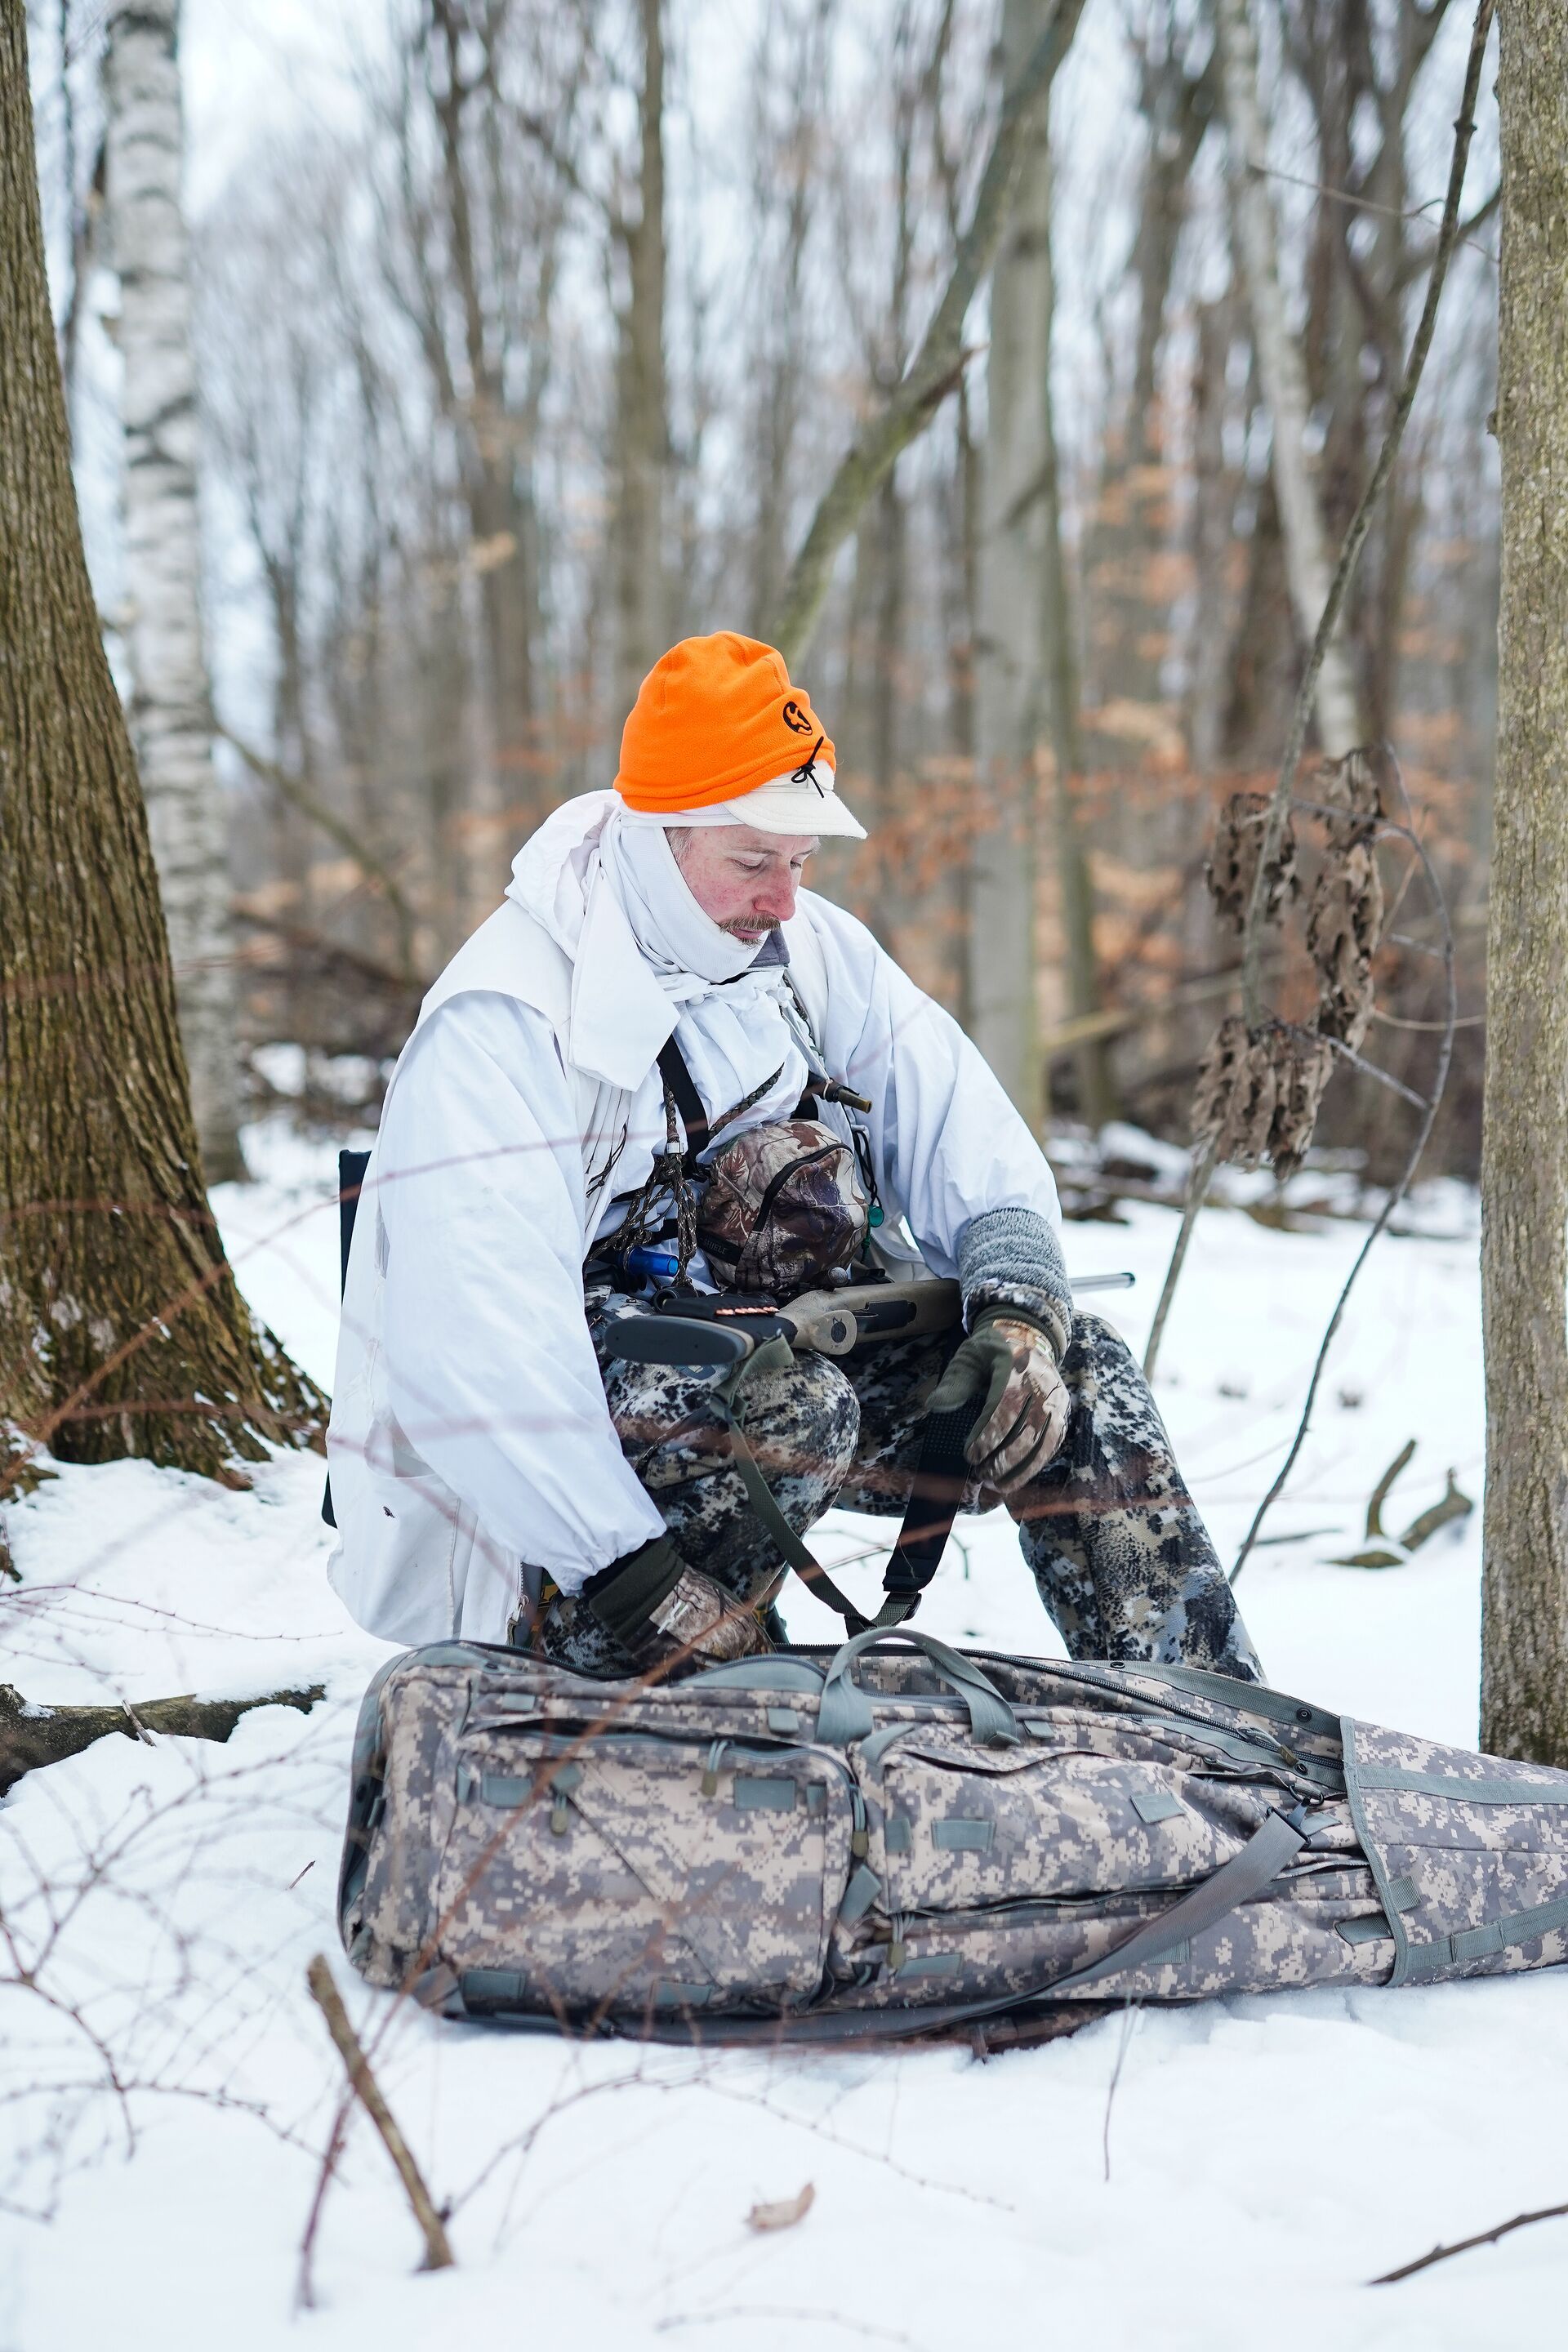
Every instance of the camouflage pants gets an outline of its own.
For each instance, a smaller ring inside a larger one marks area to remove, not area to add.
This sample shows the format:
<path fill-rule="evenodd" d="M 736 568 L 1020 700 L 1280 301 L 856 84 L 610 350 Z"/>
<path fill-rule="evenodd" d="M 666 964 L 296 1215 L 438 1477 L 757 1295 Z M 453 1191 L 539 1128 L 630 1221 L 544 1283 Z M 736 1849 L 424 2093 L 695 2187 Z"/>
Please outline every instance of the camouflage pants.
<path fill-rule="evenodd" d="M 1185 1487 L 1146 1381 L 1118 1333 L 1095 1317 L 1079 1314 L 1061 1371 L 1072 1402 L 1067 1433 L 1056 1457 L 1007 1504 L 1043 1601 L 1075 1659 L 1193 1664 L 1251 1681 L 1262 1672 L 1205 1528 Z M 786 1521 L 803 1534 L 834 1504 L 860 1512 L 901 1517 L 917 1465 L 924 1406 L 957 1339 L 956 1335 L 869 1346 L 841 1360 L 803 1351 L 779 1370 L 760 1370 L 739 1389 L 735 1414 Z M 683 1559 L 750 1604 L 762 1605 L 782 1580 L 778 1553 L 750 1507 L 722 1424 L 709 1401 L 712 1374 L 610 1359 L 604 1349 L 607 1326 L 639 1303 L 613 1294 L 589 1297 L 589 1319 L 621 1448 L 662 1514 Z M 572 1603 L 555 1603 L 535 1635 L 548 1652 L 585 1671 L 617 1672 L 622 1664 L 606 1635 Z M 968 1489 L 962 1508 L 973 1512 L 995 1499 Z"/>

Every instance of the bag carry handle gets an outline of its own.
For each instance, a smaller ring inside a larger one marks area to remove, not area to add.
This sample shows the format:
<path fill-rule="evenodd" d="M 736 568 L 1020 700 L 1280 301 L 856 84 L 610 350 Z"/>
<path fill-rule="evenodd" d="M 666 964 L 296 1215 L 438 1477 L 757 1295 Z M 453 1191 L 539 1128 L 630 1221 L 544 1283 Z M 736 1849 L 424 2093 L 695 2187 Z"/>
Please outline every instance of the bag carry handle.
<path fill-rule="evenodd" d="M 899 1627 L 895 1638 L 915 1645 L 967 1703 L 972 1732 L 984 1745 L 1017 1745 L 1020 1736 L 1013 1710 L 993 1684 L 972 1662 L 934 1637 L 906 1627 Z M 848 1640 L 837 1653 L 827 1671 L 817 1717 L 816 1737 L 821 1743 L 844 1747 L 874 1730 L 871 1706 L 852 1677 L 853 1664 L 868 1649 L 891 1638 L 887 1631 L 874 1626 Z"/>

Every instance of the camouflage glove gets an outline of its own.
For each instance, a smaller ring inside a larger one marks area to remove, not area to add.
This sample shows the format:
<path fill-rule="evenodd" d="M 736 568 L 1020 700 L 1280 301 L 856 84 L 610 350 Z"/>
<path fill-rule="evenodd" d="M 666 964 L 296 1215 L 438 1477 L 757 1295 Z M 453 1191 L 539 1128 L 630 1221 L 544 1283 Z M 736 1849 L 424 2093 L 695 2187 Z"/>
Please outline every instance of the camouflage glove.
<path fill-rule="evenodd" d="M 711 1580 L 684 1565 L 669 1536 L 662 1536 L 614 1564 L 584 1585 L 583 1597 L 592 1616 L 641 1669 L 673 1659 L 689 1659 L 695 1664 L 716 1664 L 767 1650 L 771 1645 L 755 1612 L 745 1609 Z"/>
<path fill-rule="evenodd" d="M 1005 1497 L 1022 1487 L 1051 1461 L 1065 1435 L 1070 1405 L 1050 1341 L 1038 1327 L 1012 1308 L 984 1308 L 950 1362 L 927 1407 L 932 1412 L 949 1412 L 975 1397 L 984 1399 L 976 1423 L 965 1444 L 966 1458 L 986 1486 Z"/>

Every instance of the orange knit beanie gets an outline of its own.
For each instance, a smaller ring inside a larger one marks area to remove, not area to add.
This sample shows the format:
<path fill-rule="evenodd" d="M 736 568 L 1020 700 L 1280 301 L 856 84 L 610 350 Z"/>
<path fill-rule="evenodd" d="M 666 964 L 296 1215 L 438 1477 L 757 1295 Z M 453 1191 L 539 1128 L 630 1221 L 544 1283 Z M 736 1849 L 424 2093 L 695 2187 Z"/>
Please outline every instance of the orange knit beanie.
<path fill-rule="evenodd" d="M 784 661 L 774 648 L 731 631 L 682 640 L 662 656 L 645 678 L 624 730 L 616 788 L 631 809 L 656 814 L 710 806 L 738 798 L 804 764 L 814 751 L 829 767 L 836 765 L 834 746 L 822 731 L 805 690 L 791 685 Z"/>

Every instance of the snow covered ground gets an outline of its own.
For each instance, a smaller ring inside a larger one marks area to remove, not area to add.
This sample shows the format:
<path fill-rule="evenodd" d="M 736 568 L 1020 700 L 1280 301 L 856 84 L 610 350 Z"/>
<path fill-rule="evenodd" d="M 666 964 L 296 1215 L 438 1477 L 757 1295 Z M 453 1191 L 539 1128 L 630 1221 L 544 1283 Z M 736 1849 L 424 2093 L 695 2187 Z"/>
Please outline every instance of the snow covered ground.
<path fill-rule="evenodd" d="M 4 1594 L 9 1677 L 41 1701 L 241 1693 L 322 1681 L 329 1698 L 308 1717 L 276 1708 L 247 1717 L 228 1745 L 111 1739 L 19 1785 L 0 1813 L 0 2352 L 58 2352 L 103 2341 L 166 2352 L 473 2343 L 616 2352 L 679 2344 L 756 2352 L 867 2343 L 945 2352 L 986 2339 L 1221 2351 L 1285 2339 L 1426 2352 L 1551 2339 L 1568 2274 L 1568 2222 L 1548 2222 L 1393 2287 L 1365 2282 L 1430 2247 L 1568 2197 L 1561 2122 L 1568 2038 L 1568 1976 L 1400 1991 L 1284 1995 L 1109 2018 L 1061 2044 L 978 2063 L 965 2052 L 778 2055 L 584 2049 L 437 2023 L 363 1991 L 338 1955 L 331 1906 L 350 1733 L 361 1688 L 385 1650 L 349 1624 L 324 1582 L 318 1461 L 279 1459 L 242 1496 L 136 1465 L 65 1471 L 15 1515 L 22 1585 Z M 1368 1493 L 1407 1437 L 1420 1445 L 1384 1516 L 1396 1531 L 1440 1494 L 1447 1467 L 1479 1495 L 1482 1423 L 1473 1211 L 1456 1191 L 1424 1203 L 1428 1237 L 1380 1243 L 1351 1309 L 1308 1449 L 1238 1591 L 1274 1681 L 1324 1704 L 1467 1744 L 1476 1737 L 1479 1519 L 1383 1575 L 1326 1565 L 1360 1544 Z M 1285 1236 L 1231 1211 L 1202 1220 L 1166 1346 L 1160 1401 L 1223 1550 L 1233 1550 L 1289 1435 L 1327 1307 L 1363 1233 L 1350 1223 Z M 318 1377 L 331 1377 L 336 1224 L 321 1152 L 258 1135 L 268 1180 L 219 1197 L 226 1234 L 247 1293 Z M 312 2311 L 295 2309 L 299 2249 L 341 2076 L 303 1973 L 313 1951 L 331 1954 L 400 2120 L 450 2217 L 457 2270 L 417 2276 L 416 2231 L 383 2150 L 358 2118 L 321 2219 Z M 1004 1520 L 973 1525 L 935 1586 L 923 1622 L 947 1637 L 1054 1649 Z M 1074 1272 L 1134 1267 L 1140 1286 L 1109 1305 L 1141 1345 L 1174 1221 L 1149 1208 L 1126 1225 L 1070 1228 Z M 813 2182 L 816 2204 L 797 2228 L 755 2235 L 745 2214 Z M 836 1621 L 796 1600 L 791 1626 L 821 1639 Z M 834 1548 L 852 1554 L 868 1530 L 842 1519 Z"/>

